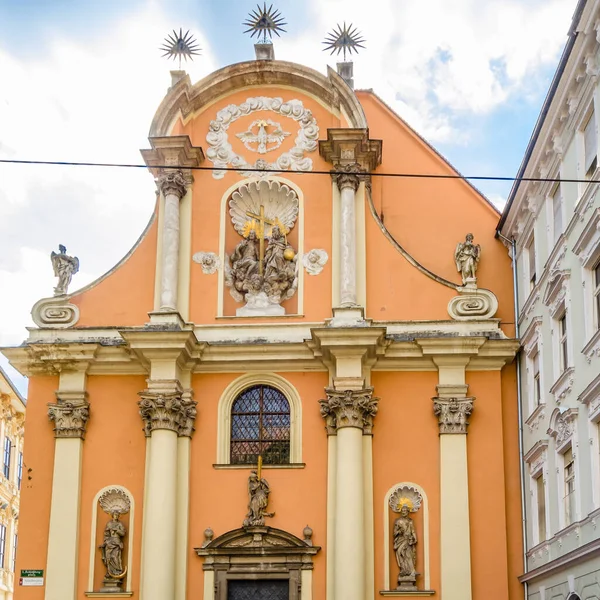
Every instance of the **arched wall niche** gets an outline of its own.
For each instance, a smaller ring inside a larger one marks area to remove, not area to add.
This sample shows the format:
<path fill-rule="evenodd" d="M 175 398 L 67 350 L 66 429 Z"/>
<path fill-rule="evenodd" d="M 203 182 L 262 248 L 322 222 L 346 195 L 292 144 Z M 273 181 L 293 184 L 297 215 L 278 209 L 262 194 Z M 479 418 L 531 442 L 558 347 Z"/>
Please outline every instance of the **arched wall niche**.
<path fill-rule="evenodd" d="M 221 199 L 220 210 L 219 257 L 222 265 L 225 265 L 225 253 L 230 254 L 233 248 L 241 239 L 234 229 L 230 219 L 228 203 L 234 192 L 243 186 L 259 181 L 258 177 L 249 177 L 233 184 L 226 190 Z M 304 225 L 305 199 L 301 188 L 295 183 L 284 177 L 274 175 L 264 179 L 285 185 L 295 192 L 298 200 L 298 215 L 295 226 L 289 234 L 288 238 L 296 250 L 298 257 L 297 261 L 301 261 L 304 251 Z M 217 312 L 218 317 L 235 315 L 235 308 L 244 304 L 236 304 L 230 294 L 229 289 L 225 285 L 225 268 L 219 270 Z M 301 263 L 298 272 L 298 288 L 293 297 L 283 303 L 287 314 L 293 314 L 302 315 L 304 310 L 304 282 L 305 272 Z"/>
<path fill-rule="evenodd" d="M 353 91 L 335 71 L 328 67 L 326 76 L 306 66 L 286 61 L 259 61 L 253 60 L 228 66 L 214 72 L 193 85 L 187 75 L 171 87 L 155 114 L 149 133 L 150 137 L 169 136 L 178 117 L 185 123 L 196 113 L 231 92 L 245 88 L 271 86 L 281 86 L 298 89 L 316 98 L 323 106 L 340 114 L 347 120 L 349 127 L 364 128 L 368 127 L 364 111 Z"/>
<path fill-rule="evenodd" d="M 416 483 L 407 481 L 394 484 L 385 494 L 383 502 L 383 552 L 384 564 L 382 584 L 382 591 L 389 591 L 395 589 L 395 583 L 397 572 L 396 563 L 392 561 L 392 548 L 391 539 L 393 527 L 394 514 L 390 508 L 389 503 L 390 498 L 396 489 L 406 486 L 416 488 L 422 497 L 422 504 L 420 510 L 412 516 L 415 524 L 418 545 L 422 544 L 423 550 L 423 559 L 421 563 L 417 561 L 417 571 L 421 574 L 417 581 L 419 588 L 425 590 L 430 590 L 430 569 L 429 508 L 427 495 L 422 487 Z M 417 558 L 420 553 L 417 549 Z"/>
<path fill-rule="evenodd" d="M 260 384 L 274 387 L 287 397 L 290 407 L 290 463 L 295 464 L 302 462 L 302 407 L 300 395 L 294 386 L 284 378 L 277 374 L 255 373 L 248 373 L 237 378 L 226 387 L 220 398 L 218 407 L 217 442 L 217 464 L 230 464 L 231 418 L 231 410 L 233 403 L 240 393 L 251 386 Z"/>
<path fill-rule="evenodd" d="M 88 592 L 98 591 L 102 586 L 105 570 L 101 557 L 99 547 L 103 539 L 104 528 L 110 517 L 100 508 L 99 499 L 105 492 L 115 489 L 120 490 L 126 494 L 130 502 L 130 511 L 120 518 L 126 528 L 127 532 L 124 541 L 123 555 L 127 569 L 125 580 L 124 592 L 128 593 L 132 591 L 132 584 L 133 576 L 132 572 L 133 558 L 132 546 L 135 532 L 135 504 L 134 497 L 128 489 L 116 484 L 107 486 L 98 491 L 94 497 L 92 508 L 88 583 Z"/>

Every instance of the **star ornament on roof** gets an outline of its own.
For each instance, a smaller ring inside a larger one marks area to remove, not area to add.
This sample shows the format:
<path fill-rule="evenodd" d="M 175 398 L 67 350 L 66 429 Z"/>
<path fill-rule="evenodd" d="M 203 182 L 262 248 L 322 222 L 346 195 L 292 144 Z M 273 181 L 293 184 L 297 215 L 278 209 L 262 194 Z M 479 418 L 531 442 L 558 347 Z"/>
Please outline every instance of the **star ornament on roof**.
<path fill-rule="evenodd" d="M 242 24 L 249 28 L 243 32 L 247 33 L 251 32 L 251 38 L 256 35 L 260 43 L 270 43 L 273 32 L 280 38 L 280 32 L 287 32 L 283 27 L 288 24 L 283 21 L 283 17 L 278 9 L 274 9 L 272 4 L 267 8 L 264 2 L 262 9 L 258 3 L 257 8 L 249 13 L 247 20 Z"/>
<path fill-rule="evenodd" d="M 200 55 L 200 48 L 195 38 L 190 34 L 189 29 L 184 35 L 180 27 L 179 35 L 175 30 L 164 39 L 163 45 L 159 49 L 165 53 L 161 56 L 179 60 L 179 69 L 181 69 L 181 62 L 182 56 L 187 63 L 188 58 L 193 61 L 193 56 Z"/>
<path fill-rule="evenodd" d="M 347 54 L 358 53 L 358 48 L 365 48 L 364 43 L 365 41 L 360 32 L 351 24 L 347 25 L 344 21 L 343 27 L 338 24 L 327 36 L 324 42 L 321 42 L 327 46 L 322 50 L 327 51 L 331 50 L 330 55 L 343 53 L 343 58 L 345 63 Z"/>

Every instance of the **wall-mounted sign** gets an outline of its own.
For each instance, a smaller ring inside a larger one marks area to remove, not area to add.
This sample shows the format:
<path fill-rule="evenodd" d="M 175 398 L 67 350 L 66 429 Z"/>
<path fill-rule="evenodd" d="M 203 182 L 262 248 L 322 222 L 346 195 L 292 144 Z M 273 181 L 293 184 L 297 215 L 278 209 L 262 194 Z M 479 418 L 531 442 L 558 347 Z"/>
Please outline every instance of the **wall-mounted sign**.
<path fill-rule="evenodd" d="M 44 584 L 43 570 L 21 570 L 19 582 L 19 585 L 24 586 L 43 586 Z"/>

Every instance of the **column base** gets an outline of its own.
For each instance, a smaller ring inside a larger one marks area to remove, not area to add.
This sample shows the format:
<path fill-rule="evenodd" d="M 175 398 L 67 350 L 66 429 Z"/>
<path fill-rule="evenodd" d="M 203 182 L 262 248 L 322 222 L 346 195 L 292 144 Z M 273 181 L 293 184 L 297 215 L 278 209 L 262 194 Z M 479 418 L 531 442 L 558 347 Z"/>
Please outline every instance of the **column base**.
<path fill-rule="evenodd" d="M 161 310 L 149 312 L 150 321 L 149 325 L 153 326 L 156 325 L 164 325 L 175 326 L 181 329 L 185 329 L 186 324 L 178 311 L 170 309 L 161 309 Z"/>
<path fill-rule="evenodd" d="M 333 319 L 328 320 L 328 327 L 366 327 L 370 324 L 365 320 L 364 311 L 364 307 L 356 305 L 354 306 L 345 306 L 333 308 Z"/>

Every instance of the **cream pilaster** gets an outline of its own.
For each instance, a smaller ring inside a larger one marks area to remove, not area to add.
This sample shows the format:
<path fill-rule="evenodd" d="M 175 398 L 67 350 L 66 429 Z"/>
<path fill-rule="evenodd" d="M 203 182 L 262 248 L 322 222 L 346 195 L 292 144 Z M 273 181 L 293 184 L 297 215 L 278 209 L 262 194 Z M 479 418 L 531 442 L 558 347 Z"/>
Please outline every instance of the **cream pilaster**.
<path fill-rule="evenodd" d="M 184 548 L 187 544 L 189 469 L 189 445 L 181 439 L 192 436 L 196 414 L 196 403 L 189 388 L 191 379 L 190 370 L 197 340 L 191 331 L 160 330 L 122 333 L 129 345 L 149 366 L 149 376 L 146 389 L 140 392 L 139 408 L 147 438 L 145 497 L 142 531 L 142 557 L 140 595 L 145 600 L 162 600 L 166 598 L 184 598 L 187 564 Z"/>
<path fill-rule="evenodd" d="M 467 466 L 467 441 L 466 437 L 469 417 L 473 409 L 474 398 L 467 398 L 467 386 L 465 380 L 465 369 L 470 359 L 466 356 L 435 356 L 433 359 L 438 368 L 439 382 L 437 389 L 437 397 L 433 398 L 434 406 L 434 414 L 438 417 L 440 438 L 441 542 L 441 584 L 443 597 L 447 600 L 470 600 L 472 596 L 471 591 L 471 562 L 468 471 Z"/>
<path fill-rule="evenodd" d="M 86 373 L 87 363 L 71 370 L 60 370 L 59 389 L 56 393 L 57 402 L 48 405 L 49 419 L 54 422 L 55 448 L 46 573 L 45 600 L 75 600 L 77 589 L 79 525 L 83 441 L 89 416 L 89 406 L 86 389 Z"/>
<path fill-rule="evenodd" d="M 180 312 L 178 300 L 180 260 L 179 252 L 180 244 L 180 204 L 193 180 L 191 168 L 199 166 L 205 157 L 200 147 L 193 147 L 188 136 L 168 136 L 162 137 L 150 138 L 152 150 L 143 150 L 142 154 L 146 163 L 156 178 L 158 187 L 164 198 L 164 210 L 161 221 L 163 229 L 159 232 L 160 238 L 161 255 L 157 274 L 160 278 L 160 297 L 159 306 L 161 312 Z"/>

